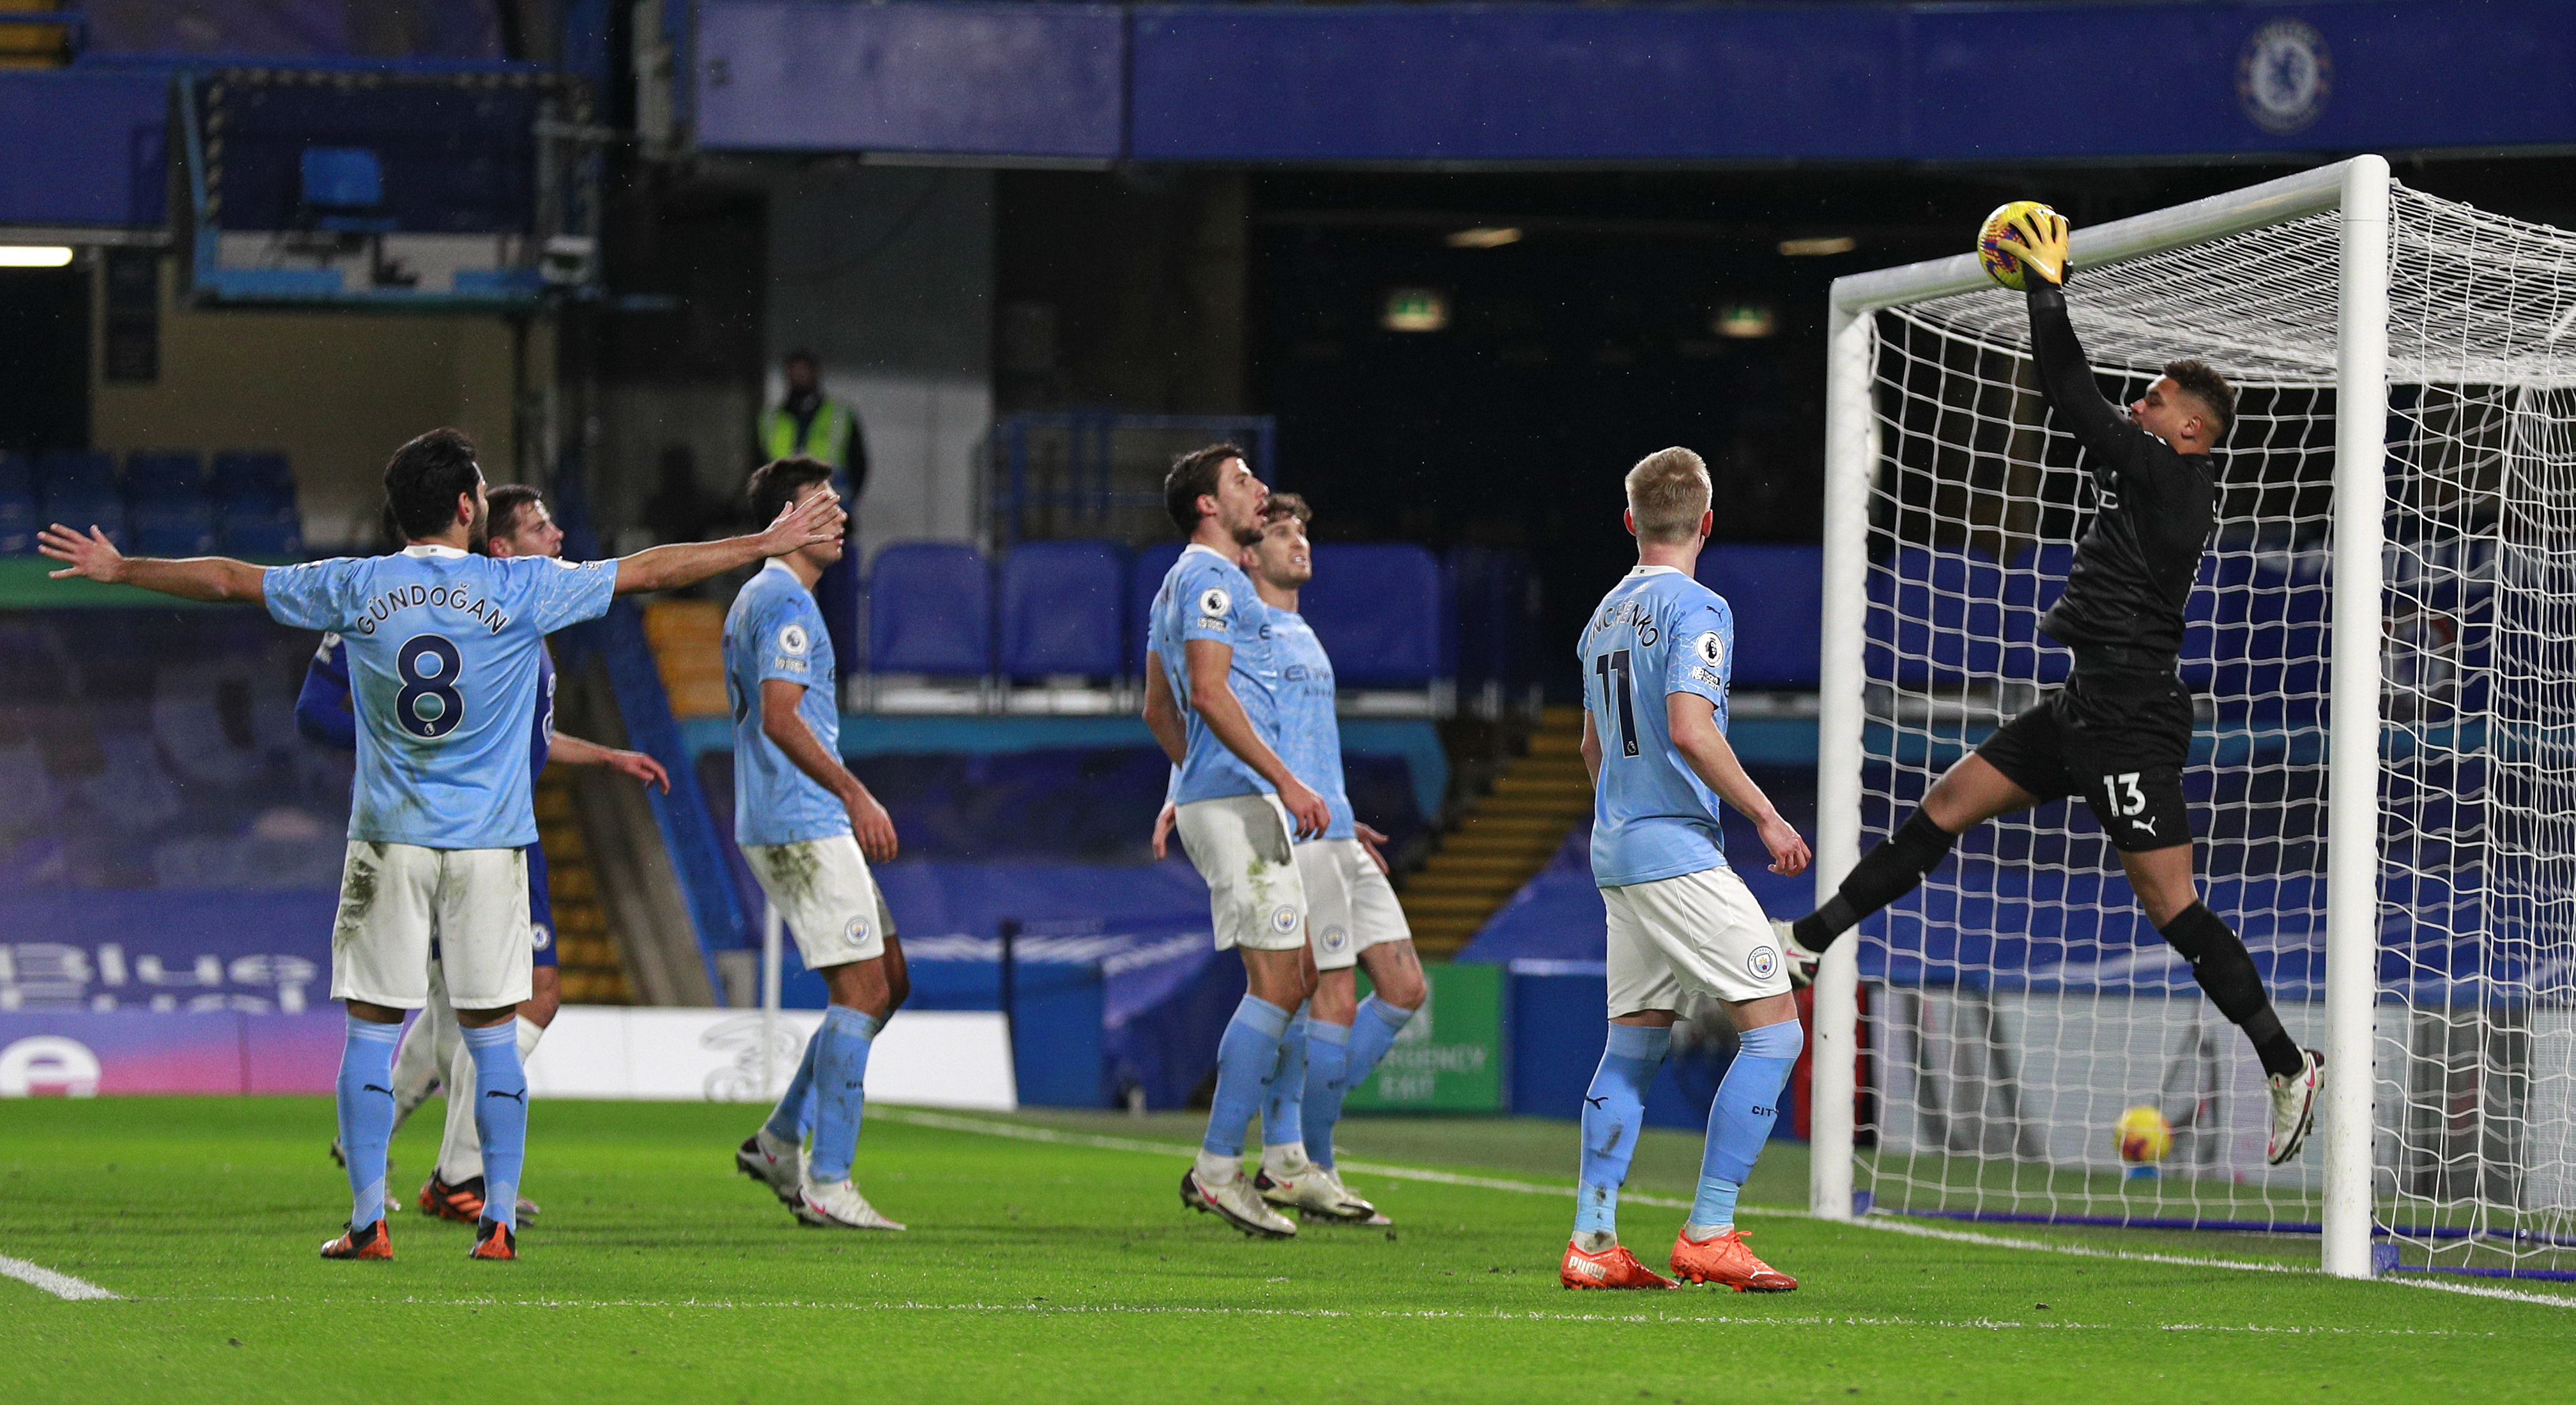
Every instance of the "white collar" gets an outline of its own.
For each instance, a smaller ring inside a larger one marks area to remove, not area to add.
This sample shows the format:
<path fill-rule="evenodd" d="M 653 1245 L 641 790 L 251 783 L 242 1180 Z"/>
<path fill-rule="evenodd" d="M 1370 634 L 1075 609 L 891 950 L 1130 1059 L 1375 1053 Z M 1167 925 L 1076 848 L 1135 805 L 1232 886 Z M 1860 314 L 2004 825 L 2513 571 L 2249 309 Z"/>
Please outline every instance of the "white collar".
<path fill-rule="evenodd" d="M 767 560 L 763 567 L 763 572 L 776 571 L 786 575 L 801 588 L 802 584 L 801 580 L 797 580 L 792 568 L 788 567 L 781 558 L 773 557 Z"/>
<path fill-rule="evenodd" d="M 1193 541 L 1186 544 L 1184 550 L 1184 555 L 1192 551 L 1202 552 L 1230 565 L 1235 564 L 1235 560 L 1203 544 Z"/>
<path fill-rule="evenodd" d="M 1656 573 L 1668 573 L 1678 575 L 1682 574 L 1675 568 L 1663 565 L 1641 565 L 1632 568 L 1631 575 L 1644 575 Z"/>
<path fill-rule="evenodd" d="M 414 543 L 403 548 L 403 554 L 419 558 L 462 558 L 469 554 L 463 550 L 449 546 L 431 543 Z"/>

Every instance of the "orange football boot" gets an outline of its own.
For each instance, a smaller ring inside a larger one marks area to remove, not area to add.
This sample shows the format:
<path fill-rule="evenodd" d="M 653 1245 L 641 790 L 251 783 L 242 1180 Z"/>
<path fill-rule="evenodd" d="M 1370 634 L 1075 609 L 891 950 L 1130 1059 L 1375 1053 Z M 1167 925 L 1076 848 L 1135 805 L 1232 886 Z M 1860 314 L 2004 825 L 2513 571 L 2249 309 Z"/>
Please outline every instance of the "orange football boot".
<path fill-rule="evenodd" d="M 332 1260 L 390 1260 L 394 1257 L 386 1224 L 381 1218 L 363 1230 L 352 1230 L 320 1247 L 320 1257 Z"/>
<path fill-rule="evenodd" d="M 470 1225 L 478 1223 L 484 1207 L 483 1180 L 478 1176 L 450 1186 L 435 1172 L 423 1186 L 417 1198 L 418 1208 L 425 1214 Z"/>
<path fill-rule="evenodd" d="M 1596 1253 L 1585 1251 L 1570 1241 L 1560 1268 L 1560 1286 L 1571 1289 L 1674 1289 L 1681 1285 L 1646 1268 L 1625 1247 L 1617 1245 Z"/>
<path fill-rule="evenodd" d="M 476 1239 L 468 1254 L 469 1259 L 501 1261 L 516 1260 L 515 1233 L 511 1228 L 489 1219 L 479 1221 Z"/>
<path fill-rule="evenodd" d="M 1775 1270 L 1752 1252 L 1741 1230 L 1730 1229 L 1700 1242 L 1688 1239 L 1686 1230 L 1677 1237 L 1670 1264 L 1679 1277 L 1694 1283 L 1711 1283 L 1740 1292 L 1790 1292 L 1798 1286 L 1796 1280 Z"/>

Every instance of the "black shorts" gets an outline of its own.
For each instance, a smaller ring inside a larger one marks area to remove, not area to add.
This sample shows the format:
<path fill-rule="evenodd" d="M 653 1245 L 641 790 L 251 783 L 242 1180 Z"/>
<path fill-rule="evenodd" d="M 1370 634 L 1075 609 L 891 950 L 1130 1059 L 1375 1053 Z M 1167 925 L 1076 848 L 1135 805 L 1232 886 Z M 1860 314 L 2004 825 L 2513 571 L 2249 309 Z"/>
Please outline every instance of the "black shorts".
<path fill-rule="evenodd" d="M 2190 696 L 2173 676 L 2087 676 L 2081 672 L 1998 729 L 1976 752 L 2015 784 L 2044 801 L 2070 795 L 2082 795 L 2118 850 L 2141 853 L 2191 842 L 2190 818 L 2181 778 L 2193 737 L 2194 713 Z"/>

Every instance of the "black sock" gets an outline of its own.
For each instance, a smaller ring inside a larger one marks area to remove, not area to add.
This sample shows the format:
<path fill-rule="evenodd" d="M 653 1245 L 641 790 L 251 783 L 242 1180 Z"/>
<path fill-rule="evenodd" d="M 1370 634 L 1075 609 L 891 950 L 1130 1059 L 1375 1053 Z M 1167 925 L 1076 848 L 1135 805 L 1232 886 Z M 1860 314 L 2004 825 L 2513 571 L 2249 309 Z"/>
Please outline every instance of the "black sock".
<path fill-rule="evenodd" d="M 2268 999 L 2259 974 L 2243 944 L 2227 923 L 2204 904 L 2195 903 L 2160 929 L 2160 935 L 2190 963 L 2195 979 L 2219 1011 L 2249 1037 L 2267 1074 L 2282 1076 L 2297 1075 L 2305 1065 L 2302 1052 L 2282 1027 Z"/>
<path fill-rule="evenodd" d="M 1835 897 L 1792 925 L 1797 940 L 1810 950 L 1821 951 L 1858 922 L 1913 890 L 1948 853 L 1957 839 L 1918 810 L 1898 831 L 1869 851 L 1843 880 Z"/>

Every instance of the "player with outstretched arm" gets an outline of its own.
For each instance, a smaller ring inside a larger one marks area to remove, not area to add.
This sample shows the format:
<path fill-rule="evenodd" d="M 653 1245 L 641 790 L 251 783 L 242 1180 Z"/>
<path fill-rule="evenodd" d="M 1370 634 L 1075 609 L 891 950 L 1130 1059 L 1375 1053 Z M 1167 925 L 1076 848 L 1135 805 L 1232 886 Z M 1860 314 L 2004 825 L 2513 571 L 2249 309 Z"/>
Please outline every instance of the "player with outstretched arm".
<path fill-rule="evenodd" d="M 526 1084 L 512 1024 L 532 990 L 526 848 L 536 841 L 527 747 L 545 633 L 605 612 L 616 594 L 674 588 L 841 533 L 837 502 L 811 503 L 782 514 L 763 532 L 714 542 L 667 545 L 609 562 L 490 558 L 468 551 L 487 511 L 486 487 L 469 438 L 440 428 L 402 446 L 383 474 L 388 505 L 407 546 L 392 555 L 265 568 L 219 556 L 174 560 L 124 556 L 94 525 L 86 536 L 58 522 L 39 533 L 42 553 L 65 564 L 53 576 L 90 578 L 207 602 L 260 603 L 283 625 L 339 633 L 346 640 L 359 726 L 350 836 L 333 939 L 333 998 L 346 1002 L 348 1023 L 336 1099 L 353 1205 L 346 1233 L 321 1247 L 330 1259 L 391 1259 L 384 1219 L 386 1151 L 393 1120 L 392 1067 L 402 1014 L 426 1004 L 430 963 L 437 960 L 471 1055 L 487 1197 L 470 1256 L 501 1260 L 516 1258 L 515 1208 L 526 1134 Z"/>
<path fill-rule="evenodd" d="M 436 965 L 432 965 L 427 1007 L 405 1032 L 395 1057 L 395 1133 L 440 1086 L 459 1091 L 473 1087 L 472 1065 Z M 458 1091 L 449 1097 L 439 1152 L 416 1200 L 421 1212 L 471 1225 L 481 1218 L 484 1184 L 473 1098 Z M 514 1028 L 522 1063 L 529 1058 L 560 1007 L 561 995 L 548 869 L 541 843 L 527 846 L 533 966 L 531 998 L 520 1006 Z M 668 791 L 668 776 L 658 761 L 640 752 L 608 747 L 555 731 L 556 672 L 549 652 L 540 652 L 536 711 L 530 735 L 531 780 L 550 763 L 605 766 Z M 350 691 L 346 642 L 336 633 L 324 634 L 295 705 L 298 727 L 309 739 L 354 751 L 358 721 Z M 505 484 L 487 491 L 488 520 L 476 546 L 489 556 L 561 558 L 564 535 L 535 487 Z M 538 1206 L 522 1194 L 514 1210 L 521 1226 L 537 1217 Z M 346 1160 L 334 1141 L 333 1160 Z"/>
<path fill-rule="evenodd" d="M 1166 508 L 1189 541 L 1152 603 L 1144 719 L 1176 769 L 1170 794 L 1183 847 L 1210 890 L 1214 944 L 1240 952 L 1248 987 L 1220 1040 L 1217 1080 L 1202 1148 L 1179 1186 L 1185 1206 L 1215 1215 L 1250 1236 L 1293 1237 L 1297 1227 L 1265 1202 L 1241 1164 L 1244 1137 L 1277 1073 L 1289 1020 L 1314 989 L 1315 972 L 1307 941 L 1307 901 L 1292 849 L 1296 839 L 1322 835 L 1332 823 L 1327 803 L 1281 760 L 1277 698 L 1283 661 L 1266 613 L 1236 557 L 1261 540 L 1266 490 L 1237 446 L 1222 443 L 1181 455 L 1166 478 Z"/>
<path fill-rule="evenodd" d="M 2045 398 L 2082 445 L 2098 492 L 2099 510 L 2078 543 L 2062 594 L 2039 627 L 2075 655 L 2070 678 L 1950 767 L 1899 830 L 1864 856 L 1820 909 L 1779 929 L 1804 985 L 1822 953 L 1847 930 L 1918 886 L 1968 828 L 2067 795 L 2082 795 L 2116 848 L 2141 908 L 2223 1016 L 2243 1030 L 2259 1057 L 2271 1099 L 2268 1161 L 2277 1166 L 2296 1156 L 2310 1131 L 2323 1080 L 2321 1055 L 2297 1045 L 2280 1023 L 2257 969 L 2237 933 L 2199 898 L 2188 806 L 2182 780 L 2194 730 L 2193 704 L 2177 673 L 2188 600 L 2216 518 L 2215 449 L 2235 415 L 2235 392 L 2217 372 L 2197 360 L 2173 361 L 2124 414 L 2102 398 L 2067 313 L 2068 227 L 2064 218 L 2040 208 L 2016 224 L 2024 239 L 2001 242 L 2024 265 L 2034 358 Z"/>
<path fill-rule="evenodd" d="M 724 623 L 723 646 L 735 744 L 736 839 L 755 878 L 795 939 L 806 968 L 824 977 L 828 999 L 824 1021 L 807 1043 L 800 1065 L 770 1117 L 736 1150 L 736 1169 L 766 1184 L 800 1222 L 813 1227 L 901 1231 L 905 1226 L 874 1209 L 851 1179 L 864 1108 L 864 1076 L 874 1037 L 909 994 L 908 971 L 891 914 L 868 866 L 895 858 L 899 839 L 888 812 L 840 760 L 835 656 L 814 592 L 817 579 L 845 554 L 844 540 L 836 535 L 773 559 L 738 593 Z M 752 473 L 748 487 L 754 513 L 804 510 L 809 504 L 837 502 L 829 464 L 800 457 L 775 460 Z M 803 1127 L 813 1131 L 810 1158 L 803 1152 Z"/>
<path fill-rule="evenodd" d="M 1669 1259 L 1676 1276 L 1744 1291 L 1785 1292 L 1798 1284 L 1757 1257 L 1734 1224 L 1737 1195 L 1772 1131 L 1783 1090 L 1804 1044 L 1786 964 L 1760 906 L 1726 861 L 1717 806 L 1720 799 L 1754 821 L 1777 874 L 1798 875 L 1810 863 L 1810 849 L 1746 773 L 1725 737 L 1735 627 L 1729 604 L 1692 577 L 1712 521 L 1710 479 L 1700 455 L 1676 446 L 1645 457 L 1626 475 L 1627 525 L 1638 541 L 1638 564 L 1597 606 L 1579 642 L 1586 713 L 1581 749 L 1597 795 L 1590 859 L 1607 911 L 1608 1027 L 1605 1053 L 1583 1103 L 1577 1218 L 1560 1267 L 1560 1283 L 1573 1288 L 1670 1288 L 1678 1285 L 1642 1265 L 1616 1238 L 1616 1202 L 1636 1147 L 1647 1089 L 1669 1050 L 1672 1026 L 1685 1000 L 1713 999 L 1725 1010 L 1741 1041 L 1711 1104 L 1699 1190 Z"/>
<path fill-rule="evenodd" d="M 1379 849 L 1387 836 L 1356 820 L 1345 788 L 1333 669 L 1329 656 L 1298 610 L 1300 589 L 1313 578 L 1313 557 L 1306 531 L 1312 511 L 1297 494 L 1272 493 L 1262 512 L 1262 540 L 1243 549 L 1237 561 L 1252 582 L 1280 657 L 1280 751 L 1292 771 L 1325 798 L 1332 822 L 1320 836 L 1299 839 L 1293 848 L 1308 907 L 1308 937 L 1318 978 L 1305 1015 L 1290 1027 L 1262 1116 L 1264 1143 L 1256 1187 L 1273 1206 L 1349 1223 L 1385 1224 L 1391 1221 L 1340 1183 L 1331 1142 L 1349 1087 L 1366 1079 L 1425 1000 L 1425 978 Z M 1154 853 L 1161 858 L 1176 809 L 1167 803 L 1155 830 Z M 1375 989 L 1365 1002 L 1357 996 L 1355 968 L 1366 968 Z"/>

